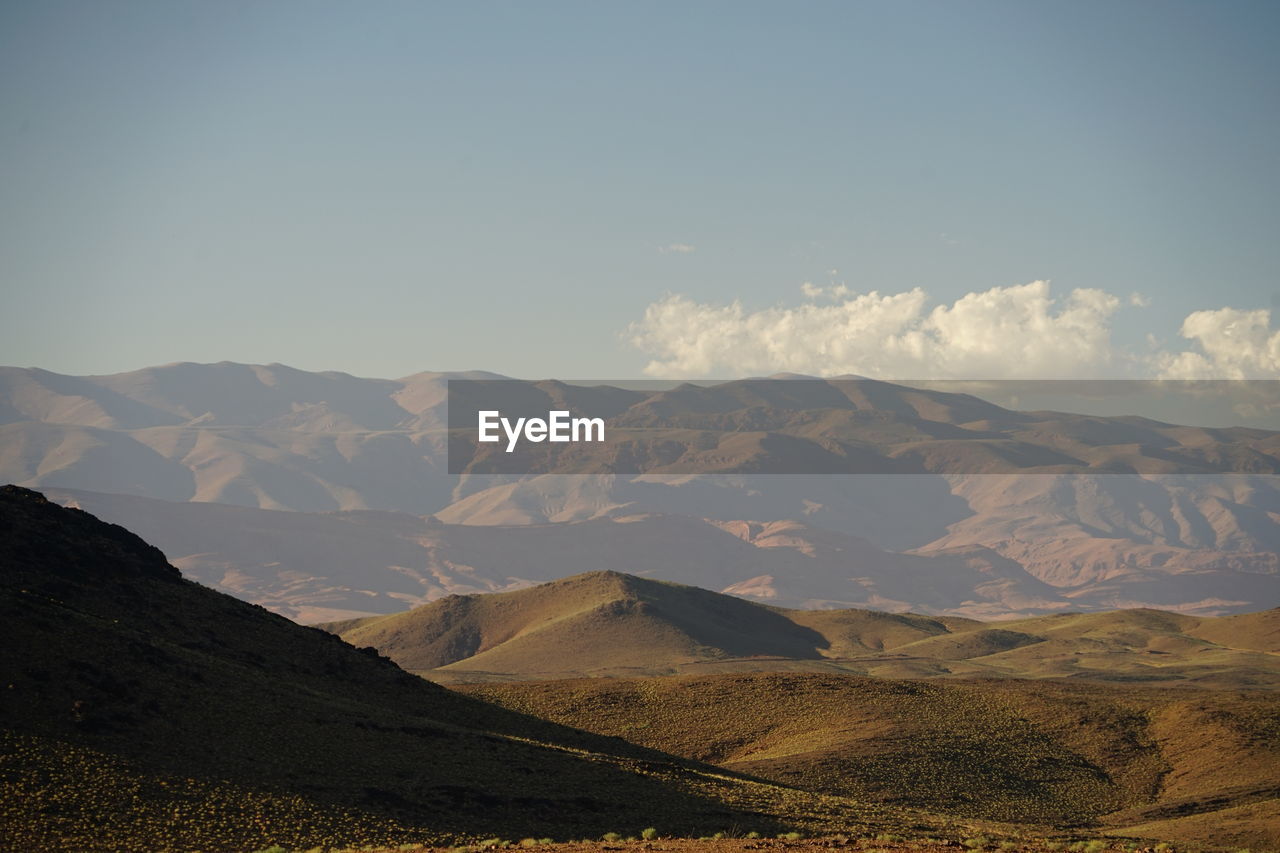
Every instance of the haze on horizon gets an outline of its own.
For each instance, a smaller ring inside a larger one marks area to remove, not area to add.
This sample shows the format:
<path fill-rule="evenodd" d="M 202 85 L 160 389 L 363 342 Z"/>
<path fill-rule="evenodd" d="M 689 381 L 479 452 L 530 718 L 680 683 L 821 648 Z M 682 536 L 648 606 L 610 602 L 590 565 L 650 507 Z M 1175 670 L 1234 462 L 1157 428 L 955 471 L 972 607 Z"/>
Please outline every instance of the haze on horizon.
<path fill-rule="evenodd" d="M 728 376 L 786 371 L 895 378 L 1280 377 L 1280 248 L 1277 244 L 1277 10 L 1273 4 L 971 2 L 544 4 L 533 7 L 397 2 L 174 3 L 142 0 L 105 4 L 54 2 L 0 6 L 0 124 L 4 146 L 0 227 L 0 363 L 95 375 L 179 361 L 276 363 L 393 378 L 422 370 L 481 369 L 530 376 Z"/>

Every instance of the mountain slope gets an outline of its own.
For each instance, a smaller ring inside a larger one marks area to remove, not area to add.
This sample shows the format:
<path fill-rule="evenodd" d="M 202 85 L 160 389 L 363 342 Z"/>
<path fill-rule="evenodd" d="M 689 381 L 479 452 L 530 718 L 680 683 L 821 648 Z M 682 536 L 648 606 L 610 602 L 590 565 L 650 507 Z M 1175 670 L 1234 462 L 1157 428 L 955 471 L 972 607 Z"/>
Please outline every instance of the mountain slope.
<path fill-rule="evenodd" d="M 610 572 L 595 572 L 515 592 L 487 595 L 451 596 L 405 613 L 323 626 L 354 643 L 376 647 L 409 670 L 428 670 L 457 664 L 466 669 L 502 672 L 553 672 L 570 660 L 577 671 L 662 668 L 707 659 L 760 656 L 816 659 L 821 636 L 764 607 L 712 592 Z"/>
<path fill-rule="evenodd" d="M 7 640 L 0 648 L 4 747 L 0 754 L 0 845 L 8 849 L 256 849 L 276 842 L 301 847 L 497 834 L 578 836 L 649 825 L 659 813 L 672 831 L 706 831 L 745 821 L 768 831 L 793 816 L 802 823 L 824 815 L 859 821 L 855 806 L 718 775 L 714 780 L 695 764 L 493 707 L 415 678 L 376 654 L 187 581 L 156 550 L 132 534 L 81 512 L 61 508 L 26 490 L 6 486 L 0 493 L 0 604 Z"/>
<path fill-rule="evenodd" d="M 839 672 L 896 677 L 951 677 L 1072 678 L 1125 682 L 1158 681 L 1218 687 L 1280 687 L 1280 651 L 1273 634 L 1276 612 L 1220 620 L 1147 610 L 1062 614 L 994 623 L 951 617 L 933 617 L 862 610 L 791 610 L 766 606 L 688 586 L 608 572 L 593 572 L 513 592 L 449 597 L 402 613 L 320 625 L 358 646 L 373 646 L 409 670 L 446 682 L 486 680 L 773 670 Z"/>
<path fill-rule="evenodd" d="M 1271 850 L 1280 844 L 1280 788 L 1274 772 L 1280 760 L 1280 694 L 1122 687 L 1058 682 L 919 682 L 822 674 L 758 673 L 654 679 L 604 679 L 471 685 L 465 691 L 546 718 L 802 787 L 945 812 L 1078 827 L 1092 835 L 1184 839 L 1193 842 Z M 752 709 L 748 715 L 721 712 L 729 703 Z"/>

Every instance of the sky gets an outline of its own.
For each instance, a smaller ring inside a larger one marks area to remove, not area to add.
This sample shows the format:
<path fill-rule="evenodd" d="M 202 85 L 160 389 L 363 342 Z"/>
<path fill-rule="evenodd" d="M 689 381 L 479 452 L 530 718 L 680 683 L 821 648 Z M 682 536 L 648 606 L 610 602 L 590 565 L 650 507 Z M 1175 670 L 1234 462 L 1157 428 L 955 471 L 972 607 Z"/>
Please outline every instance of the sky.
<path fill-rule="evenodd" d="M 528 378 L 858 373 L 886 378 L 1280 377 L 1280 51 L 1280 5 L 1248 2 L 1051 2 L 432 2 L 0 0 L 0 363 L 78 374 L 110 373 L 177 361 L 274 363 L 392 378 L 424 370 L 484 369 Z"/>

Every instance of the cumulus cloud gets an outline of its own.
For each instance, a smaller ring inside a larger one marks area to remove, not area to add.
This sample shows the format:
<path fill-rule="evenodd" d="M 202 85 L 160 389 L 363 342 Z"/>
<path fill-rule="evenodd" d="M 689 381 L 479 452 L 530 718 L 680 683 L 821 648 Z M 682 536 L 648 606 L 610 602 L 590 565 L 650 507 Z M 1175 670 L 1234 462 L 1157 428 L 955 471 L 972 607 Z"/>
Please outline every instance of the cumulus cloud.
<path fill-rule="evenodd" d="M 1272 332 L 1270 310 L 1240 310 L 1227 307 L 1222 309 L 1197 311 L 1187 316 L 1180 329 L 1181 336 L 1193 342 L 1193 349 L 1175 353 L 1163 352 L 1156 355 L 1154 361 L 1160 378 L 1179 379 L 1246 379 L 1275 378 L 1280 375 L 1280 331 Z"/>
<path fill-rule="evenodd" d="M 670 243 L 658 248 L 659 253 L 664 254 L 690 254 L 696 252 L 696 247 L 692 245 L 684 243 Z"/>
<path fill-rule="evenodd" d="M 748 311 L 738 302 L 727 304 L 701 303 L 680 295 L 669 295 L 648 306 L 643 319 L 629 327 L 627 336 L 633 345 L 653 356 L 645 373 L 665 377 L 765 374 L 782 371 L 822 375 L 850 373 L 883 378 L 1060 378 L 1100 376 L 1114 360 L 1109 322 L 1122 300 L 1101 290 L 1076 289 L 1057 301 L 1045 280 L 1022 285 L 991 288 L 930 309 L 926 293 L 920 288 L 897 294 L 855 294 L 842 285 L 801 287 L 806 297 L 834 299 L 831 304 L 810 303 Z"/>

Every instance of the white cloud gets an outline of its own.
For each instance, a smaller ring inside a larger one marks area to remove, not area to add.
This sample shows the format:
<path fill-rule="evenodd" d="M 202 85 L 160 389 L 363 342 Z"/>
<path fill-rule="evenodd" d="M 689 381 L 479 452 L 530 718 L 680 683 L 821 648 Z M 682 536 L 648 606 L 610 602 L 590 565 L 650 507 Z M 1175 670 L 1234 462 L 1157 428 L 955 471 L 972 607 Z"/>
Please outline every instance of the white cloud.
<path fill-rule="evenodd" d="M 1136 290 L 1125 299 L 1099 289 L 1077 289 L 1055 299 L 1047 280 L 969 293 L 951 303 L 932 305 L 922 288 L 895 294 L 855 293 L 842 282 L 824 284 L 805 282 L 800 286 L 805 302 L 749 311 L 738 301 L 728 304 L 704 303 L 673 293 L 649 305 L 642 319 L 627 328 L 625 339 L 651 357 L 644 372 L 661 377 L 743 376 L 790 372 L 813 375 L 855 374 L 890 379 L 1108 378 L 1239 379 L 1280 379 L 1280 329 L 1271 329 L 1271 311 L 1225 308 L 1192 312 L 1178 330 L 1189 343 L 1177 348 L 1161 330 L 1146 333 L 1137 353 L 1112 345 L 1110 322 L 1123 304 L 1145 308 L 1151 301 Z"/>
<path fill-rule="evenodd" d="M 849 373 L 888 378 L 1098 377 L 1113 360 L 1108 320 L 1121 304 L 1118 298 L 1099 290 L 1077 289 L 1060 302 L 1052 298 L 1048 282 L 1039 281 L 1024 285 L 992 288 L 928 310 L 928 296 L 919 288 L 896 294 L 855 294 L 842 285 L 802 288 L 807 297 L 824 296 L 838 300 L 829 305 L 808 304 L 748 311 L 739 302 L 723 305 L 700 303 L 681 295 L 669 295 L 647 307 L 644 318 L 627 329 L 630 343 L 653 356 L 644 371 L 653 376 L 757 375 L 783 371 L 821 375 Z"/>
<path fill-rule="evenodd" d="M 1273 378 L 1280 376 L 1280 331 L 1272 332 L 1270 325 L 1270 311 L 1262 309 L 1248 311 L 1225 307 L 1220 309 L 1196 311 L 1186 317 L 1180 330 L 1182 336 L 1194 342 L 1194 349 L 1175 353 L 1161 352 L 1153 359 L 1160 378 L 1179 379 L 1240 379 Z"/>
<path fill-rule="evenodd" d="M 801 288 L 802 293 L 809 299 L 844 299 L 854 294 L 844 283 L 834 283 L 825 287 L 807 281 L 802 283 Z"/>
<path fill-rule="evenodd" d="M 660 254 L 690 254 L 696 252 L 696 247 L 692 245 L 684 243 L 672 243 L 657 248 Z"/>

